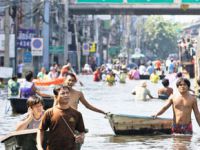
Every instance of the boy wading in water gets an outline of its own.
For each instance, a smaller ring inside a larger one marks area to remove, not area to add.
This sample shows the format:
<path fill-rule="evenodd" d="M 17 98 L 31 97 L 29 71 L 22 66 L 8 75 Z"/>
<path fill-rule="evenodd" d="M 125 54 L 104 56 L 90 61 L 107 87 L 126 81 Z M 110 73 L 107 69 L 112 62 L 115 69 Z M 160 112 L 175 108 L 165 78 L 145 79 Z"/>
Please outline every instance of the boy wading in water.
<path fill-rule="evenodd" d="M 179 92 L 175 94 L 174 94 L 167 100 L 166 104 L 159 112 L 152 116 L 156 118 L 158 116 L 162 114 L 172 105 L 173 111 L 173 118 L 172 133 L 188 134 L 192 134 L 192 127 L 191 116 L 192 110 L 193 110 L 195 117 L 200 127 L 200 115 L 195 96 L 189 93 L 190 86 L 190 82 L 189 80 L 184 78 L 180 78 L 177 82 L 176 85 L 178 89 Z"/>

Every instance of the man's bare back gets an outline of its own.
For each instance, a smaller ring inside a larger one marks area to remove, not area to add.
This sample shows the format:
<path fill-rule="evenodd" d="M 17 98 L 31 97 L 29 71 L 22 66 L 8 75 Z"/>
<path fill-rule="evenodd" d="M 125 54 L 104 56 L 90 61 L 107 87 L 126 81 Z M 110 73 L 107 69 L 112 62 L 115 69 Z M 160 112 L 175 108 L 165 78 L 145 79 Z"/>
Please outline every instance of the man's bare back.
<path fill-rule="evenodd" d="M 162 87 L 164 88 L 159 89 L 158 91 L 158 95 L 165 94 L 169 96 L 173 93 L 173 89 L 168 87 L 169 88 Z"/>

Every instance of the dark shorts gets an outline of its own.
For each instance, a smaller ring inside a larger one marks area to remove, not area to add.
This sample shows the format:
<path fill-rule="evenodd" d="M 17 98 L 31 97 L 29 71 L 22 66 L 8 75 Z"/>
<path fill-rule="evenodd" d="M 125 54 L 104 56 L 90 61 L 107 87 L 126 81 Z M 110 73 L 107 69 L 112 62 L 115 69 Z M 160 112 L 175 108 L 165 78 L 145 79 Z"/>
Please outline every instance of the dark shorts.
<path fill-rule="evenodd" d="M 160 99 L 164 99 L 165 100 L 169 98 L 169 96 L 165 94 L 162 94 L 158 95 L 159 100 Z"/>
<path fill-rule="evenodd" d="M 193 132 L 192 127 L 192 123 L 190 123 L 188 124 L 179 125 L 175 124 L 172 125 L 172 130 L 171 128 L 172 132 L 172 133 L 187 134 L 192 134 Z"/>

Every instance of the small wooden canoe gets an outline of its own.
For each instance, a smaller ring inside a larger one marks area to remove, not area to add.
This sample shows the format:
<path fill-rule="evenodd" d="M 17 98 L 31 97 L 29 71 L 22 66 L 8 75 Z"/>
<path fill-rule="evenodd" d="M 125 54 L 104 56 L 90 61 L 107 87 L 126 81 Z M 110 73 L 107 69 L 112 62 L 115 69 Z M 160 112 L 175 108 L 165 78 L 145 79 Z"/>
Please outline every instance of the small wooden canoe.
<path fill-rule="evenodd" d="M 9 98 L 7 99 L 11 101 L 10 102 L 12 109 L 13 113 L 18 113 L 22 114 L 26 113 L 28 109 L 27 106 L 26 101 L 27 103 L 27 98 L 16 98 L 12 97 L 14 98 Z M 44 108 L 45 110 L 52 107 L 54 102 L 53 98 L 43 98 L 44 104 Z"/>
<path fill-rule="evenodd" d="M 119 115 L 114 114 L 111 114 L 107 115 L 108 118 L 111 126 L 113 130 L 116 135 L 136 135 L 161 134 L 171 134 L 171 128 L 173 120 L 168 118 L 159 118 L 153 119 L 153 117 L 140 116 L 124 115 L 119 114 Z"/>
<path fill-rule="evenodd" d="M 37 150 L 36 143 L 36 139 L 37 129 L 28 129 L 30 130 L 15 131 L 1 138 L 1 143 L 4 143 L 5 145 L 5 150 L 19 150 L 17 149 L 22 150 Z"/>
<path fill-rule="evenodd" d="M 29 130 L 16 131 L 12 132 L 9 134 L 4 136 L 0 139 L 1 143 L 4 143 L 5 145 L 5 150 L 37 150 L 36 143 L 36 141 L 37 129 L 27 129 Z M 48 136 L 48 131 L 46 131 L 44 137 L 44 141 L 43 146 L 44 150 L 46 149 L 47 142 Z M 77 143 L 76 144 L 76 150 L 80 150 L 81 148 L 81 144 Z"/>

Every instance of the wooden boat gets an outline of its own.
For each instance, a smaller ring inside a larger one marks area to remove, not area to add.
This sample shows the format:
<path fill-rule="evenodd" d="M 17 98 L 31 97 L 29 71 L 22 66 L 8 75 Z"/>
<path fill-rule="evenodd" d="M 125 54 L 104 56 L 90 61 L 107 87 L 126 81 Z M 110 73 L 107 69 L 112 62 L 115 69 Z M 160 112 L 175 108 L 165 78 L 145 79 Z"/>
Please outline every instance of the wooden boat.
<path fill-rule="evenodd" d="M 166 118 L 159 118 L 153 119 L 153 117 L 140 116 L 124 115 L 119 114 L 119 115 L 114 114 L 111 114 L 107 115 L 108 118 L 111 126 L 113 130 L 116 135 L 143 135 L 148 134 L 171 134 L 172 119 Z"/>
<path fill-rule="evenodd" d="M 0 139 L 1 143 L 4 143 L 5 145 L 5 150 L 37 150 L 36 143 L 36 141 L 37 129 L 27 129 L 29 130 L 16 131 L 9 133 L 11 134 L 6 135 Z M 44 137 L 44 139 L 43 148 L 46 149 L 46 144 L 48 137 L 48 131 L 46 131 Z M 76 150 L 80 150 L 81 146 L 81 144 L 77 143 L 76 146 Z"/>
<path fill-rule="evenodd" d="M 7 99 L 11 101 L 10 102 L 12 109 L 13 113 L 18 113 L 22 114 L 27 112 L 28 108 L 27 107 L 27 103 L 26 105 L 27 99 L 25 98 L 16 98 L 12 97 L 14 98 L 9 98 Z M 53 98 L 43 98 L 44 104 L 44 108 L 45 110 L 53 106 L 54 101 Z"/>
<path fill-rule="evenodd" d="M 1 143 L 4 143 L 5 145 L 5 150 L 18 150 L 16 149 L 23 150 L 37 150 L 36 143 L 36 139 L 37 129 L 28 129 L 30 130 L 15 131 L 7 135 L 2 138 L 1 139 Z"/>
<path fill-rule="evenodd" d="M 150 75 L 140 75 L 140 79 L 145 80 L 149 80 L 150 79 Z M 160 79 L 161 80 L 165 78 L 165 75 L 159 75 Z"/>

